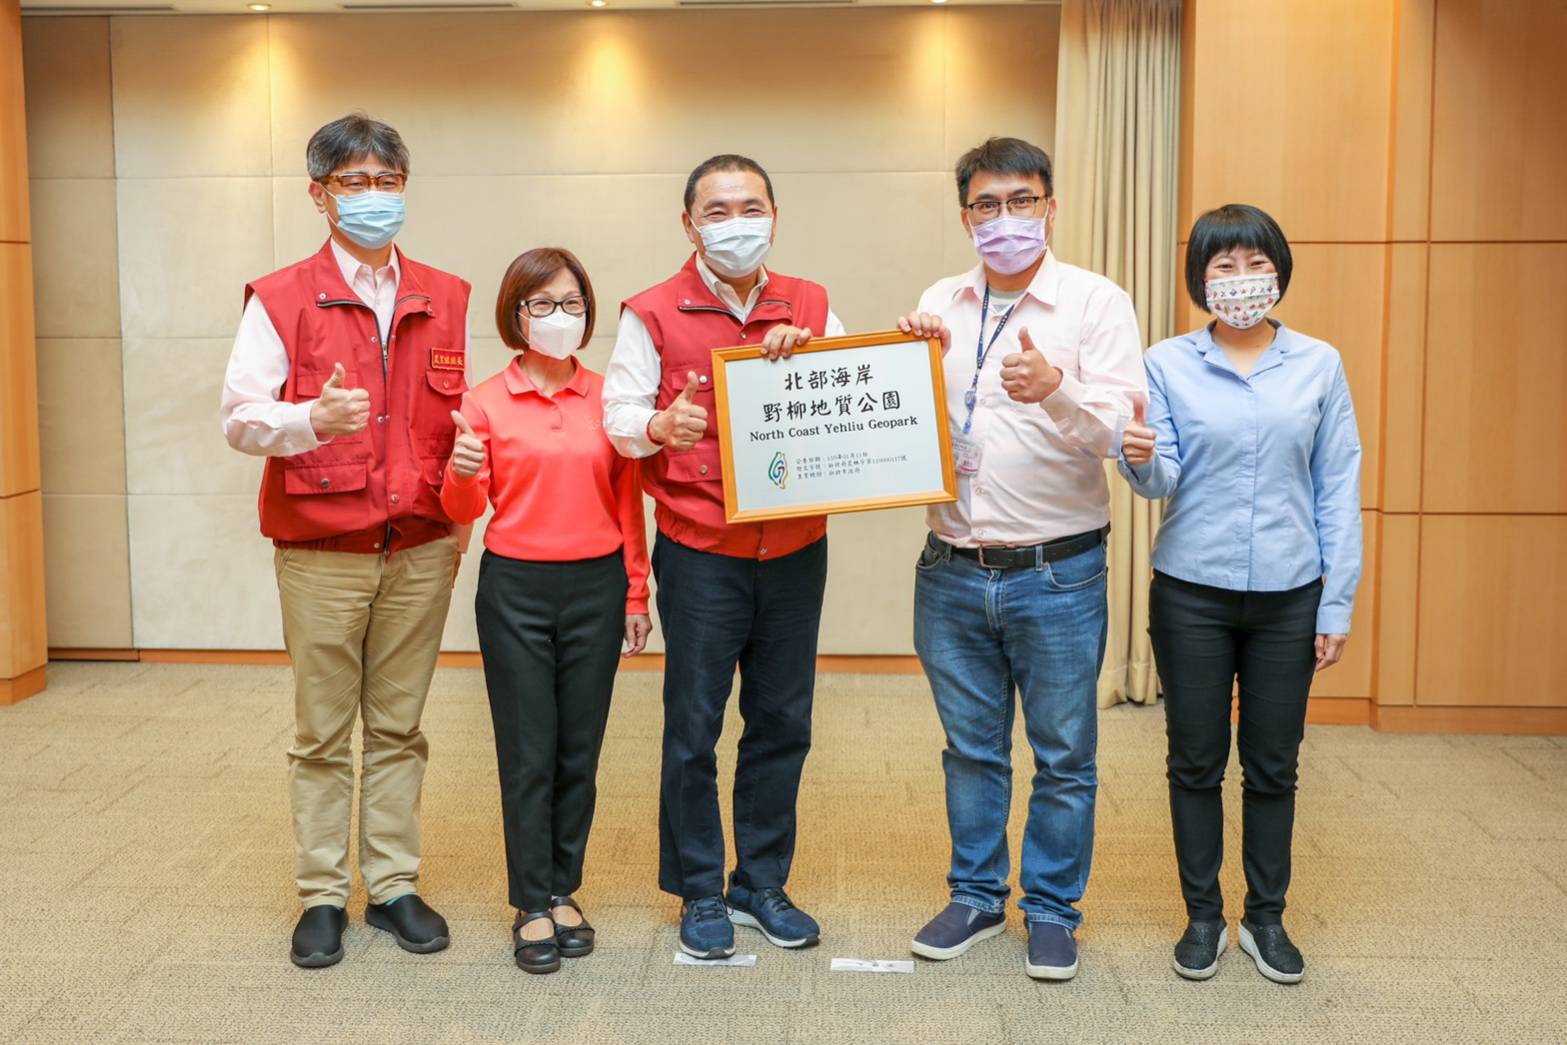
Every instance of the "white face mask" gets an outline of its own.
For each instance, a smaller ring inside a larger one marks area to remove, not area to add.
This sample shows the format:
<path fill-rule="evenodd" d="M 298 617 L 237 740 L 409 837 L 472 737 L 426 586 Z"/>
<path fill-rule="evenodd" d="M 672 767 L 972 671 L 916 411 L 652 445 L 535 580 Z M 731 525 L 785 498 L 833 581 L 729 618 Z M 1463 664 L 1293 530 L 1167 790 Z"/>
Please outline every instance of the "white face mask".
<path fill-rule="evenodd" d="M 773 224 L 772 218 L 745 218 L 741 217 L 696 227 L 703 244 L 703 257 L 710 268 L 719 275 L 736 279 L 745 277 L 756 271 L 762 264 L 770 250 Z"/>
<path fill-rule="evenodd" d="M 1261 322 L 1281 298 L 1277 273 L 1271 272 L 1210 279 L 1205 282 L 1207 309 L 1233 329 L 1250 329 Z"/>
<path fill-rule="evenodd" d="M 571 355 L 581 346 L 586 325 L 586 315 L 572 316 L 558 309 L 549 316 L 540 318 L 530 316 L 527 336 L 528 348 L 541 354 L 556 359 L 565 359 Z"/>

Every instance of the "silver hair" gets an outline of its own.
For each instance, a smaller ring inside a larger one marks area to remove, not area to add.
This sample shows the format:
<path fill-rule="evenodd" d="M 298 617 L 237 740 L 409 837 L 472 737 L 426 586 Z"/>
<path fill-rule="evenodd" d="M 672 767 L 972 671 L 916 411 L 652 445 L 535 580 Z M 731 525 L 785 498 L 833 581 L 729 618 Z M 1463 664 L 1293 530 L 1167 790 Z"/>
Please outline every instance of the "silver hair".
<path fill-rule="evenodd" d="M 365 157 L 375 157 L 392 169 L 405 174 L 409 172 L 409 157 L 407 148 L 398 132 L 389 125 L 373 119 L 363 113 L 353 113 L 326 124 L 311 136 L 306 149 L 308 175 L 313 180 L 323 179 L 342 167 Z"/>

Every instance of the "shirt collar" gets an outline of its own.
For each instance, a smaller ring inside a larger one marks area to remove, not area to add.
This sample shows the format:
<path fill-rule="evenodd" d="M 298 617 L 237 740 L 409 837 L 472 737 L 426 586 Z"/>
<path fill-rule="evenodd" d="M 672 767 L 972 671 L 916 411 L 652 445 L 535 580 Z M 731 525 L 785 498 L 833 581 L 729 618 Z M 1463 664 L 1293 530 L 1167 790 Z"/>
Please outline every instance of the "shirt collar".
<path fill-rule="evenodd" d="M 1045 305 L 1053 307 L 1056 303 L 1062 275 L 1061 266 L 1052 251 L 1047 250 L 1043 261 L 1024 293 Z M 986 287 L 986 275 L 984 265 L 980 263 L 970 271 L 954 290 L 954 299 L 966 291 L 974 296 L 976 301 L 982 300 Z"/>
<path fill-rule="evenodd" d="M 352 289 L 360 273 L 369 273 L 373 282 L 389 270 L 394 286 L 400 283 L 400 271 L 399 250 L 394 246 L 387 266 L 378 271 L 373 272 L 368 265 L 355 258 L 342 247 L 335 238 L 329 238 L 329 244 L 345 283 Z"/>
<path fill-rule="evenodd" d="M 730 285 L 719 278 L 706 264 L 699 253 L 695 257 L 696 269 L 699 276 L 712 294 L 721 302 L 730 307 L 738 307 L 748 311 L 753 307 L 762 289 L 768 283 L 769 275 L 764 265 L 760 270 L 760 277 L 747 302 L 740 302 L 738 293 Z"/>
<path fill-rule="evenodd" d="M 520 352 L 511 364 L 504 369 L 504 381 L 509 392 L 514 395 L 536 394 L 543 397 L 522 366 L 522 356 Z M 560 391 L 569 391 L 585 397 L 588 393 L 588 381 L 586 368 L 573 357 L 573 374 Z"/>
<path fill-rule="evenodd" d="M 1296 334 L 1278 320 L 1265 319 L 1275 326 L 1275 337 L 1268 349 L 1253 367 L 1250 376 L 1254 376 L 1258 373 L 1282 362 L 1282 357 L 1287 356 L 1294 346 Z M 1233 366 L 1213 337 L 1214 320 L 1206 324 L 1196 332 L 1196 346 L 1203 359 L 1213 365 L 1233 371 Z"/>

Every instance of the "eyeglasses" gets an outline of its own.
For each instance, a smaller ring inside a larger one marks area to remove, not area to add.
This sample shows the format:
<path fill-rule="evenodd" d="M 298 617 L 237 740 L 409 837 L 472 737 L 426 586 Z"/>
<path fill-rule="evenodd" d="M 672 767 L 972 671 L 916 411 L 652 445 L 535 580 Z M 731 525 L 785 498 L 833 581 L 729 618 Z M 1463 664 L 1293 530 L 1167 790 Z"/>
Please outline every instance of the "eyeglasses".
<path fill-rule="evenodd" d="M 559 301 L 546 297 L 539 297 L 528 299 L 521 304 L 532 318 L 547 318 L 559 309 L 571 316 L 583 316 L 587 309 L 586 299 L 580 295 L 570 295 Z"/>
<path fill-rule="evenodd" d="M 406 189 L 407 174 L 387 172 L 373 175 L 367 172 L 357 171 L 350 171 L 328 176 L 320 181 L 334 183 L 345 195 L 355 195 L 372 189 L 383 192 L 400 194 Z"/>
<path fill-rule="evenodd" d="M 1004 202 L 1008 215 L 1015 217 L 1031 217 L 1039 202 L 1047 197 L 1035 195 L 1023 195 L 1009 198 Z M 998 217 L 1003 205 L 1002 201 L 986 200 L 966 205 L 971 214 L 983 221 L 987 221 Z"/>

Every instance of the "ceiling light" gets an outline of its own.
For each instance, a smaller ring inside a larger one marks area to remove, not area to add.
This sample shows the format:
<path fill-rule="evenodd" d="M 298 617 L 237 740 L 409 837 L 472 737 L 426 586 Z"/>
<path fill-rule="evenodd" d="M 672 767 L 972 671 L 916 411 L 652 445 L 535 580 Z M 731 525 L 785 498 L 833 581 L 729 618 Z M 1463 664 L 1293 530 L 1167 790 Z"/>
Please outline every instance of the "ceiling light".
<path fill-rule="evenodd" d="M 588 0 L 588 6 L 595 8 L 603 8 L 608 6 L 608 0 Z"/>
<path fill-rule="evenodd" d="M 270 3 L 258 3 L 248 3 L 248 9 L 254 12 L 266 12 L 270 10 L 272 6 Z"/>

